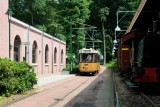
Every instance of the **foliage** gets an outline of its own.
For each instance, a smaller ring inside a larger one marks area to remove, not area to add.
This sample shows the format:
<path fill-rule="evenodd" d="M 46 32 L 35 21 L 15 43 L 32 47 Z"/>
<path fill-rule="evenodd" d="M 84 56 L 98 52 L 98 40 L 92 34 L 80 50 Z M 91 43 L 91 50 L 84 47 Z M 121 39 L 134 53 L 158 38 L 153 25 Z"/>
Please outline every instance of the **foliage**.
<path fill-rule="evenodd" d="M 97 0 L 93 0 L 93 2 L 90 6 L 90 11 L 91 11 L 89 20 L 87 20 L 87 23 L 91 25 L 93 25 L 97 27 L 97 30 L 100 36 L 99 37 L 99 38 L 101 41 L 106 41 L 106 50 L 105 48 L 106 54 L 106 60 L 107 62 L 111 60 L 113 58 L 109 58 L 113 55 L 111 55 L 113 43 L 114 42 L 107 42 L 107 38 L 104 40 L 102 34 L 103 36 L 105 32 L 105 36 L 110 36 L 110 37 L 112 41 L 116 38 L 114 38 L 115 34 L 116 22 L 116 13 L 118 10 L 123 11 L 132 11 L 136 10 L 138 5 L 140 2 L 141 1 L 134 0 L 130 1 L 130 0 Z M 119 25 L 121 28 L 122 29 L 127 29 L 127 26 L 128 28 L 130 22 L 133 17 L 133 13 L 129 13 L 123 18 L 124 19 L 120 21 Z M 103 48 L 102 44 L 95 44 L 100 48 L 101 52 L 102 54 L 103 52 Z M 119 18 L 122 18 L 125 13 L 121 13 L 119 16 Z M 107 11 L 108 9 L 109 14 L 103 15 Z M 103 24 L 101 23 L 104 23 L 104 31 L 102 26 Z M 123 35 L 123 31 L 121 34 Z M 102 13 L 104 13 L 103 14 L 99 14 Z M 119 38 L 121 37 L 120 35 Z M 97 39 L 97 36 L 96 37 Z"/>
<path fill-rule="evenodd" d="M 75 63 L 78 63 L 78 60 L 73 60 L 73 56 L 78 57 L 78 52 L 83 46 L 84 48 L 84 37 L 85 29 L 78 29 L 80 28 L 85 28 L 85 23 L 88 18 L 89 20 L 89 15 L 90 11 L 89 10 L 89 6 L 91 2 L 91 0 L 59 0 L 57 8 L 58 9 L 57 14 L 56 21 L 62 25 L 64 29 L 63 30 L 64 35 L 66 36 L 67 50 L 67 57 L 68 55 L 67 63 L 70 63 L 72 59 Z M 77 29 L 75 29 L 76 27 Z"/>
<path fill-rule="evenodd" d="M 66 67 L 62 69 L 64 70 L 62 71 L 70 71 L 71 64 L 70 66 L 70 64 L 66 64 Z"/>
<path fill-rule="evenodd" d="M 105 8 L 101 8 L 99 11 L 99 16 L 101 20 L 102 21 L 106 21 L 107 19 L 108 14 L 109 16 L 109 8 L 107 7 L 103 7 Z"/>
<path fill-rule="evenodd" d="M 79 67 L 74 67 L 72 71 L 72 72 L 69 73 L 71 74 L 78 74 L 79 72 Z"/>
<path fill-rule="evenodd" d="M 74 64 L 72 66 L 72 73 L 71 70 L 71 64 L 67 64 L 66 68 L 63 69 L 63 71 L 68 72 L 71 74 L 75 74 L 79 73 L 79 67 Z"/>
<path fill-rule="evenodd" d="M 114 59 L 110 61 L 104 66 L 109 67 L 117 67 L 117 59 Z"/>
<path fill-rule="evenodd" d="M 9 0 L 10 4 L 10 8 L 12 8 L 14 13 L 14 16 L 23 21 L 33 26 L 38 25 L 36 24 L 40 25 L 43 25 L 45 21 L 47 14 L 46 1 L 48 0 Z"/>
<path fill-rule="evenodd" d="M 33 88 L 33 84 L 34 86 L 37 82 L 36 75 L 34 72 L 33 68 L 29 65 L 27 63 L 23 62 L 10 61 L 10 60 L 5 58 L 5 59 L 0 58 L 0 95 L 5 96 L 10 96 L 12 94 L 21 93 L 25 92 L 30 89 Z"/>
<path fill-rule="evenodd" d="M 75 56 L 77 59 L 73 61 L 77 64 L 78 54 L 78 50 L 85 47 L 84 36 L 86 32 L 86 29 L 74 29 L 77 28 L 86 28 L 86 25 L 89 25 L 96 26 L 96 32 L 94 35 L 94 40 L 99 40 L 104 42 L 98 43 L 100 42 L 94 44 L 96 50 L 100 50 L 101 54 L 102 53 L 106 52 L 106 62 L 110 61 L 112 58 L 112 54 L 111 56 L 113 45 L 112 41 L 114 40 L 115 32 L 114 30 L 116 26 L 116 12 L 119 11 L 135 11 L 137 8 L 140 2 L 140 0 L 89 0 L 9 0 L 10 3 L 9 6 L 13 11 L 14 12 L 13 16 L 33 26 L 54 36 L 65 41 L 66 41 L 67 50 L 66 48 L 68 58 L 66 63 L 70 63 L 73 58 L 71 57 Z M 119 21 L 119 27 L 122 29 L 126 30 L 128 27 L 133 17 L 134 13 L 120 13 L 119 15 L 119 19 L 124 19 Z M 122 32 L 117 38 L 119 39 L 123 34 Z M 104 48 L 102 45 L 106 46 L 104 50 Z"/>

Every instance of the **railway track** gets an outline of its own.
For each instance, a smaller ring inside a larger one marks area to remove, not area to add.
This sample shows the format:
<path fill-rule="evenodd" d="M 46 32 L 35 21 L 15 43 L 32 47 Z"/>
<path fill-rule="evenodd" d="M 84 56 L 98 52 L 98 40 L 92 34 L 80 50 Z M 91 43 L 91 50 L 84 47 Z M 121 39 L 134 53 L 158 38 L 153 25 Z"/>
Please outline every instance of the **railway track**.
<path fill-rule="evenodd" d="M 57 106 L 57 104 L 61 102 L 63 100 L 69 96 L 75 91 L 77 90 L 83 85 L 92 79 L 92 77 L 88 77 L 90 78 L 85 79 L 82 83 L 78 85 L 74 88 L 68 92 L 66 93 L 62 96 L 61 97 L 61 98 L 54 99 L 57 100 L 48 107 L 51 107 Z M 61 84 L 58 85 L 64 85 L 71 81 L 75 81 L 80 78 L 74 78 L 74 79 L 67 81 Z"/>
<path fill-rule="evenodd" d="M 151 103 L 152 106 L 153 104 L 153 107 L 160 107 L 160 101 L 159 103 L 160 99 L 160 96 L 157 96 L 153 95 L 155 96 L 151 95 L 145 95 L 144 93 L 140 92 L 140 93 L 147 101 Z"/>
<path fill-rule="evenodd" d="M 113 90 L 113 88 L 111 88 L 113 85 L 111 81 L 113 80 L 109 77 L 109 74 L 105 72 L 106 73 L 101 74 L 101 73 L 95 76 L 91 76 L 89 80 L 89 78 L 84 82 L 80 85 L 71 91 L 71 92 L 65 95 L 63 99 L 56 104 L 54 105 L 49 106 L 52 107 L 84 107 L 106 107 L 111 106 L 109 107 L 114 107 L 114 100 L 113 102 L 114 95 L 112 94 Z M 109 72 L 111 71 L 106 71 Z"/>
<path fill-rule="evenodd" d="M 117 88 L 116 81 L 115 77 L 116 79 L 115 74 L 113 71 L 113 79 L 114 83 L 113 81 L 114 85 L 115 95 L 115 101 L 116 107 L 120 107 L 119 94 L 118 96 Z"/>
<path fill-rule="evenodd" d="M 128 87 L 126 83 L 125 84 L 125 79 L 117 72 L 114 73 L 115 77 L 116 88 L 118 96 L 118 101 L 120 101 L 116 104 L 120 104 L 119 103 L 123 106 L 128 107 L 160 107 L 160 94 L 155 94 L 154 91 L 151 91 L 150 90 L 150 89 L 145 88 L 143 92 L 143 90 L 138 90 L 138 88 L 134 88 Z M 146 89 L 150 91 L 150 92 L 154 92 L 152 93 L 146 93 L 145 91 L 145 94 L 143 93 Z M 119 107 L 118 105 L 117 107 Z"/>

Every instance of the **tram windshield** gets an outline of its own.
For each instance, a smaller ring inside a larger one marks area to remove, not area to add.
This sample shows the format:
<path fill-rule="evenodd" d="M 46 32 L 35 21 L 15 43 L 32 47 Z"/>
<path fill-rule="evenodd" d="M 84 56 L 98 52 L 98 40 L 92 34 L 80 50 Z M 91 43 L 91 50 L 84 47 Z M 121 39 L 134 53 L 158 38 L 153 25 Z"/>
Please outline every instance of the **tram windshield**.
<path fill-rule="evenodd" d="M 80 56 L 80 62 L 98 62 L 98 57 L 96 53 L 81 53 Z"/>

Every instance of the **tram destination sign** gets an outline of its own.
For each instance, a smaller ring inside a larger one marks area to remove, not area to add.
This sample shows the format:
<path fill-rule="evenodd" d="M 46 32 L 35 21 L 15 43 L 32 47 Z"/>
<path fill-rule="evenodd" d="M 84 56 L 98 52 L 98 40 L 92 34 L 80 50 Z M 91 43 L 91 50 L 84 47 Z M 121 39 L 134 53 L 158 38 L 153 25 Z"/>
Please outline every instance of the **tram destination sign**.
<path fill-rule="evenodd" d="M 89 50 L 83 50 L 84 53 L 91 53 L 93 51 Z"/>
<path fill-rule="evenodd" d="M 79 53 L 97 53 L 99 52 L 93 49 L 81 49 L 80 48 Z"/>

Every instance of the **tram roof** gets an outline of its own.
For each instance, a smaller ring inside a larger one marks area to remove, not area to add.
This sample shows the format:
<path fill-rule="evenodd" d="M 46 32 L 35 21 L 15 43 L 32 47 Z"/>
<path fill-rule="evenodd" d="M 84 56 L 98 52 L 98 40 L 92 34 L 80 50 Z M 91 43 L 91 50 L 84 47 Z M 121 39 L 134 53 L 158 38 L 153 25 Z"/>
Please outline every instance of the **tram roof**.
<path fill-rule="evenodd" d="M 88 48 L 83 48 L 79 50 L 79 53 L 95 53 L 100 54 L 100 52 L 92 48 L 86 49 Z"/>

